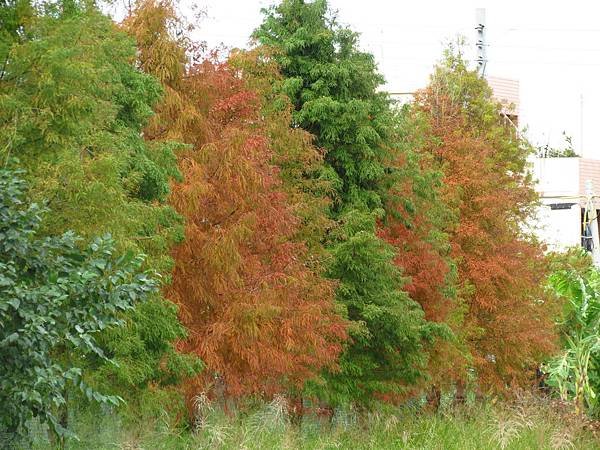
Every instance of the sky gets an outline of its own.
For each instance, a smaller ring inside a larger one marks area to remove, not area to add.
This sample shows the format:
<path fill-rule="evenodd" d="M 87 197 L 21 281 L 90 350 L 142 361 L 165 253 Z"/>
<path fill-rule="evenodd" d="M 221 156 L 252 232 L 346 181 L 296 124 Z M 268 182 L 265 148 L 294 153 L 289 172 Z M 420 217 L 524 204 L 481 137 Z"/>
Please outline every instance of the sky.
<path fill-rule="evenodd" d="M 426 85 L 433 66 L 440 58 L 446 43 L 460 36 L 466 38 L 466 58 L 475 59 L 475 8 L 486 8 L 487 75 L 517 79 L 520 83 L 520 125 L 526 127 L 526 134 L 533 144 L 565 147 L 563 132 L 572 137 L 574 148 L 581 156 L 600 159 L 600 2 L 596 0 L 547 1 L 533 0 L 472 1 L 468 0 L 438 1 L 424 0 L 400 1 L 368 0 L 329 0 L 330 7 L 338 12 L 338 21 L 360 33 L 360 46 L 374 54 L 380 70 L 388 81 L 385 88 L 391 92 L 412 92 Z M 250 34 L 262 21 L 261 8 L 272 5 L 275 0 L 194 0 L 195 5 L 207 12 L 198 24 L 196 37 L 212 47 L 223 44 L 227 47 L 247 48 Z M 192 0 L 179 0 L 183 11 L 191 11 Z"/>

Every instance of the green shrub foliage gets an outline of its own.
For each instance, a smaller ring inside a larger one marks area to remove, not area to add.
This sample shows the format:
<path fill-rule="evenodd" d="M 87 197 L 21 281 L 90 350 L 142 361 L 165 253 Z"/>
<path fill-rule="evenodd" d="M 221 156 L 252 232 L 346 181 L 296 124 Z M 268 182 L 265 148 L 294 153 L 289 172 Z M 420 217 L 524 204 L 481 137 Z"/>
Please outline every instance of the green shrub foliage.
<path fill-rule="evenodd" d="M 143 256 L 128 252 L 121 255 L 116 254 L 114 241 L 108 235 L 94 240 L 81 251 L 78 244 L 79 238 L 71 231 L 58 236 L 39 237 L 38 233 L 46 210 L 36 204 L 24 202 L 24 183 L 14 172 L 2 169 L 0 173 L 0 359 L 2 363 L 2 376 L 0 380 L 0 431 L 6 434 L 25 435 L 32 418 L 36 418 L 60 435 L 67 433 L 66 424 L 57 417 L 57 409 L 65 406 L 67 384 L 75 386 L 91 401 L 116 404 L 119 398 L 102 394 L 85 381 L 86 375 L 80 362 L 90 358 L 113 362 L 96 340 L 96 334 L 110 327 L 122 327 L 125 323 L 121 318 L 123 312 L 133 310 L 137 303 L 148 299 L 158 286 L 157 278 L 141 269 Z"/>
<path fill-rule="evenodd" d="M 573 402 L 578 412 L 586 412 L 597 415 L 599 411 L 598 393 L 600 392 L 600 271 L 592 265 L 589 256 L 582 251 L 573 251 L 567 254 L 566 262 L 549 277 L 549 286 L 559 296 L 565 300 L 560 323 L 562 351 L 545 365 L 544 369 L 548 376 L 547 383 L 557 391 L 562 400 Z"/>
<path fill-rule="evenodd" d="M 56 235 L 71 230 L 87 239 L 110 232 L 119 252 L 146 253 L 145 268 L 157 270 L 168 283 L 172 262 L 169 252 L 171 245 L 183 238 L 181 218 L 164 202 L 169 192 L 169 180 L 178 176 L 175 154 L 177 143 L 146 144 L 141 131 L 153 113 L 152 107 L 161 98 L 162 89 L 158 81 L 135 67 L 135 43 L 90 2 L 45 2 L 25 19 L 19 20 L 19 9 L 14 9 L 15 19 L 4 23 L 3 43 L 7 46 L 0 85 L 0 162 L 5 165 L 17 156 L 20 166 L 26 169 L 32 198 L 39 202 L 47 200 L 51 208 L 39 230 L 42 235 Z M 174 351 L 172 342 L 185 334 L 172 304 L 156 294 L 145 305 L 127 312 L 125 328 L 101 334 L 98 339 L 103 342 L 109 355 L 120 362 L 119 366 L 105 365 L 99 369 L 97 380 L 122 394 L 135 392 L 132 388 L 143 387 L 152 382 L 166 382 L 197 370 L 197 364 Z"/>

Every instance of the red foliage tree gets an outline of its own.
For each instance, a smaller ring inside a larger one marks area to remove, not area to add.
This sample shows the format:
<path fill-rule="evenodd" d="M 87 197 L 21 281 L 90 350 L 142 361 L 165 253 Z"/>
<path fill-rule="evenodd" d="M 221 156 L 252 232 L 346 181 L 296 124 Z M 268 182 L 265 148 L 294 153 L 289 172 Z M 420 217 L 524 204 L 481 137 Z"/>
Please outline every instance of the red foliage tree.
<path fill-rule="evenodd" d="M 283 382 L 299 385 L 325 366 L 334 364 L 345 328 L 333 309 L 333 285 L 305 267 L 306 248 L 292 239 L 299 225 L 282 189 L 278 169 L 270 163 L 273 156 L 268 140 L 261 128 L 260 105 L 256 94 L 245 89 L 243 83 L 226 65 L 206 62 L 193 68 L 186 79 L 186 89 L 197 103 L 211 101 L 207 118 L 213 135 L 207 142 L 184 153 L 180 165 L 185 180 L 174 188 L 172 196 L 173 205 L 186 219 L 186 240 L 174 253 L 176 263 L 170 297 L 181 306 L 181 318 L 190 331 L 190 337 L 183 345 L 185 349 L 197 352 L 209 369 L 223 377 L 229 394 L 236 395 L 253 392 L 275 392 Z M 205 96 L 207 89 L 215 93 L 213 100 Z"/>
<path fill-rule="evenodd" d="M 273 163 L 274 158 L 271 116 L 264 114 L 263 96 L 249 88 L 242 71 L 228 64 L 199 58 L 177 76 L 180 65 L 178 53 L 171 59 L 160 52 L 147 49 L 139 53 L 157 61 L 142 61 L 142 66 L 151 73 L 154 66 L 161 73 L 172 64 L 174 76 L 160 76 L 168 82 L 167 97 L 147 133 L 149 139 L 177 138 L 190 145 L 179 153 L 179 165 L 183 180 L 172 187 L 171 203 L 185 219 L 185 240 L 174 250 L 175 268 L 168 295 L 180 308 L 180 318 L 189 330 L 189 337 L 180 344 L 181 349 L 199 354 L 207 368 L 197 381 L 196 389 L 210 391 L 216 375 L 227 396 L 236 396 L 253 393 L 269 395 L 285 388 L 302 386 L 305 380 L 314 377 L 325 367 L 333 368 L 345 336 L 345 324 L 334 307 L 334 283 L 321 277 L 319 266 L 309 262 L 313 256 L 297 237 L 303 226 L 290 199 L 290 189 L 283 185 L 280 169 Z M 150 1 L 139 6 L 127 23 L 136 36 L 155 35 L 154 44 L 162 40 L 172 43 L 165 20 L 157 22 L 143 18 L 154 15 L 174 20 L 174 14 L 164 12 L 165 5 Z M 154 31 L 143 28 L 153 24 L 158 27 Z"/>
<path fill-rule="evenodd" d="M 392 187 L 387 196 L 389 200 L 387 206 L 391 211 L 381 229 L 380 234 L 398 250 L 395 262 L 409 278 L 404 287 L 411 297 L 420 303 L 423 308 L 428 321 L 445 322 L 450 311 L 453 307 L 452 295 L 443 291 L 450 283 L 451 262 L 448 257 L 449 253 L 447 236 L 440 227 L 431 218 L 432 213 L 439 213 L 439 208 L 442 204 L 442 200 L 438 195 L 435 184 L 429 185 L 430 194 L 425 197 L 416 192 L 415 185 L 411 176 L 404 174 L 400 184 Z M 425 167 L 406 167 L 405 163 L 399 162 L 404 172 L 419 172 L 423 175 L 429 169 Z M 411 212 L 403 205 L 407 200 L 411 202 Z"/>
<path fill-rule="evenodd" d="M 541 246 L 525 232 L 525 226 L 531 214 L 537 198 L 526 170 L 527 146 L 502 122 L 499 106 L 491 99 L 491 91 L 485 81 L 466 68 L 460 57 L 449 55 L 447 61 L 437 69 L 429 86 L 417 96 L 414 113 L 426 116 L 429 127 L 429 140 L 423 148 L 444 172 L 444 202 L 458 213 L 458 223 L 451 231 L 452 256 L 458 261 L 459 280 L 467 296 L 467 310 L 463 337 L 482 385 L 487 388 L 502 392 L 509 384 L 525 382 L 531 369 L 552 349 L 555 337 L 549 300 L 543 289 L 546 268 Z"/>

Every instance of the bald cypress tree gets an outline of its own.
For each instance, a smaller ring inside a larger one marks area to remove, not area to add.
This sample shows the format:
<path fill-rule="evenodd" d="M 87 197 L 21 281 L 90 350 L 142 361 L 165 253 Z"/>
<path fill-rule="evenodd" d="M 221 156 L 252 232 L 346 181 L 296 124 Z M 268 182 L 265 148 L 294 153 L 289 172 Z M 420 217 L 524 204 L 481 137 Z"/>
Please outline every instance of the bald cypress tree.
<path fill-rule="evenodd" d="M 180 306 L 180 318 L 190 331 L 190 337 L 179 344 L 186 350 L 198 354 L 207 365 L 204 374 L 186 386 L 187 393 L 194 395 L 201 391 L 233 398 L 248 394 L 268 396 L 286 389 L 299 390 L 306 380 L 317 376 L 323 367 L 334 367 L 347 333 L 334 304 L 334 282 L 321 276 L 320 247 L 311 241 L 312 230 L 324 224 L 323 202 L 309 195 L 309 187 L 296 181 L 294 167 L 318 165 L 318 155 L 303 131 L 289 129 L 286 111 L 271 111 L 271 99 L 262 79 L 270 74 L 269 64 L 262 66 L 260 55 L 238 54 L 221 63 L 200 53 L 192 42 L 171 31 L 182 23 L 171 3 L 145 0 L 139 2 L 125 22 L 126 29 L 137 39 L 140 66 L 161 79 L 167 93 L 146 133 L 146 139 L 157 143 L 176 136 L 189 146 L 178 154 L 183 181 L 173 186 L 170 202 L 186 220 L 185 241 L 174 249 L 175 267 L 169 297 Z M 191 57 L 188 65 L 181 56 Z"/>
<path fill-rule="evenodd" d="M 467 65 L 460 52 L 450 48 L 442 61 L 436 68 L 427 87 L 417 94 L 412 112 L 414 118 L 427 121 L 421 151 L 431 157 L 443 174 L 443 195 L 448 208 L 453 209 L 458 221 L 450 235 L 453 254 L 458 262 L 459 283 L 467 293 L 465 319 L 461 331 L 480 385 L 485 390 L 507 393 L 509 386 L 529 384 L 528 374 L 554 349 L 556 334 L 552 321 L 555 305 L 544 288 L 547 266 L 540 243 L 522 226 L 530 220 L 538 199 L 526 164 L 531 146 L 505 125 L 500 112 L 500 105 L 493 99 L 491 90 L 486 81 Z"/>

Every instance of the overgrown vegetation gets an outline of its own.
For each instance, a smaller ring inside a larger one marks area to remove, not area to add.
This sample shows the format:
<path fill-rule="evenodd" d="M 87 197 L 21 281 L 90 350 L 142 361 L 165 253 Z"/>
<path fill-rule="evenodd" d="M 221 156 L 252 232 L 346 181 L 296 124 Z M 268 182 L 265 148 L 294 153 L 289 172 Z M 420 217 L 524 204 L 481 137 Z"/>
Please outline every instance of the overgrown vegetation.
<path fill-rule="evenodd" d="M 50 208 L 40 230 L 42 236 L 59 235 L 70 230 L 87 239 L 110 233 L 119 252 L 133 252 L 147 254 L 144 268 L 158 272 L 168 282 L 172 265 L 169 247 L 182 238 L 181 220 L 173 209 L 165 203 L 171 177 L 178 176 L 173 143 L 147 146 L 140 134 L 161 94 L 161 86 L 154 78 L 137 70 L 134 63 L 136 49 L 134 41 L 117 28 L 116 24 L 88 2 L 42 2 L 38 4 L 15 1 L 2 6 L 18 17 L 17 23 L 4 22 L 2 26 L 11 27 L 14 39 L 4 57 L 0 89 L 0 156 L 3 166 L 15 166 L 26 169 L 30 198 L 37 203 L 47 202 Z M 175 307 L 156 294 L 147 303 L 127 313 L 125 328 L 105 331 L 98 339 L 107 354 L 120 364 L 106 364 L 95 369 L 96 383 L 103 384 L 114 393 L 126 396 L 155 382 L 167 381 L 195 371 L 197 364 L 173 351 L 172 342 L 186 334 L 177 319 Z"/>
<path fill-rule="evenodd" d="M 8 0 L 0 5 L 0 333 L 0 387 L 2 444 L 94 448 L 239 448 L 399 448 L 594 448 L 588 417 L 598 415 L 599 272 L 577 256 L 549 259 L 539 242 L 525 231 L 538 200 L 526 165 L 531 146 L 505 127 L 487 82 L 469 68 L 458 49 L 450 48 L 414 101 L 399 109 L 381 88 L 384 81 L 371 54 L 359 50 L 359 34 L 338 24 L 326 1 L 285 0 L 265 11 L 252 48 L 221 55 L 192 40 L 192 28 L 169 0 L 137 0 L 119 25 L 86 0 Z M 533 385 L 543 386 L 544 396 L 526 396 Z"/>
<path fill-rule="evenodd" d="M 105 353 L 96 340 L 97 334 L 106 328 L 124 325 L 123 313 L 134 309 L 136 303 L 147 300 L 156 289 L 158 284 L 155 275 L 140 271 L 144 256 L 131 253 L 115 256 L 114 242 L 109 235 L 95 239 L 81 251 L 77 245 L 79 238 L 71 232 L 44 238 L 38 236 L 44 210 L 36 204 L 27 204 L 23 198 L 25 185 L 17 173 L 2 169 L 0 173 L 0 295 L 3 301 L 0 305 L 2 366 L 3 370 L 0 382 L 0 400 L 3 406 L 0 415 L 0 432 L 4 435 L 11 433 L 17 438 L 28 436 L 32 419 L 48 427 L 62 441 L 68 434 L 67 391 L 74 388 L 82 392 L 89 401 L 118 405 L 122 399 L 101 393 L 87 382 L 90 376 L 90 360 L 114 363 Z"/>
<path fill-rule="evenodd" d="M 556 148 L 552 147 L 548 144 L 541 146 L 537 147 L 536 152 L 536 156 L 543 158 L 549 158 L 564 157 L 568 158 L 573 157 L 580 157 L 573 148 L 572 137 L 563 132 L 563 136 L 565 143 L 562 148 Z"/>
<path fill-rule="evenodd" d="M 212 405 L 202 403 L 206 415 L 195 433 L 182 429 L 163 419 L 146 420 L 134 426 L 126 425 L 114 416 L 90 417 L 89 412 L 80 412 L 76 430 L 81 440 L 69 443 L 68 449 L 110 449 L 114 448 L 159 450 L 208 448 L 215 449 L 312 449 L 337 448 L 376 449 L 454 449 L 458 450 L 481 449 L 596 449 L 598 441 L 591 430 L 592 424 L 572 415 L 561 406 L 525 397 L 509 405 L 469 404 L 457 409 L 449 403 L 449 398 L 445 397 L 439 414 L 422 414 L 418 405 L 399 409 L 379 407 L 367 413 L 359 413 L 356 409 L 346 408 L 338 410 L 331 421 L 318 416 L 307 414 L 300 424 L 292 424 L 284 397 L 279 397 L 267 404 L 248 406 L 231 417 Z M 41 439 L 35 449 L 47 448 Z"/>

